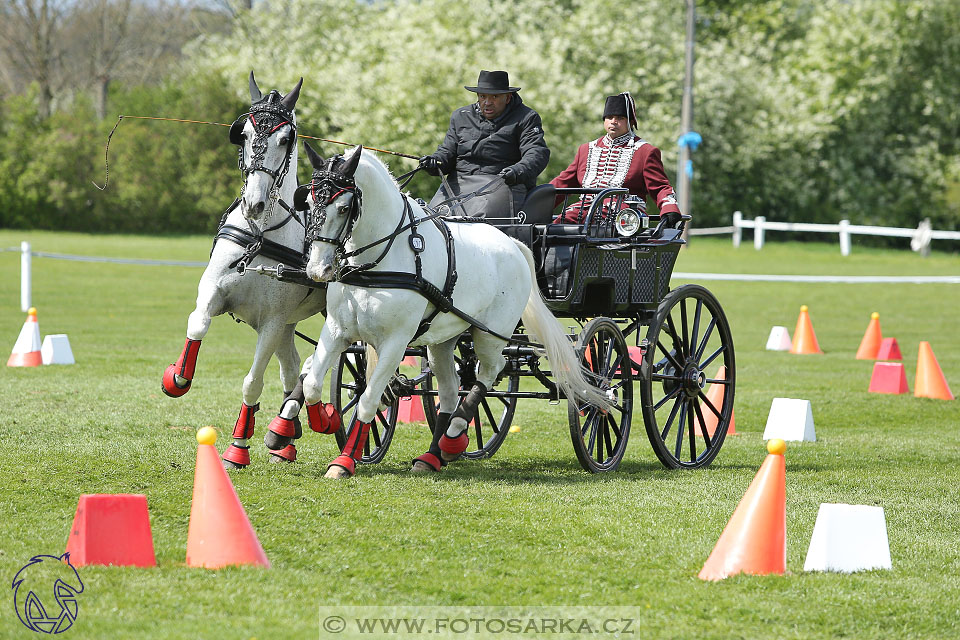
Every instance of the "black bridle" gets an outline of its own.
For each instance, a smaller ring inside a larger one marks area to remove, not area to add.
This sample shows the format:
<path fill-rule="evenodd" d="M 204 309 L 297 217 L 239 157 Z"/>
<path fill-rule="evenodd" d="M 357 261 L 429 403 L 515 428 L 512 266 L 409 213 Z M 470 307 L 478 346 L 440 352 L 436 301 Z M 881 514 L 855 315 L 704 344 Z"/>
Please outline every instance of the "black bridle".
<path fill-rule="evenodd" d="M 339 257 L 343 255 L 344 247 L 360 214 L 362 199 L 362 192 L 357 186 L 354 178 L 343 174 L 335 170 L 337 163 L 342 163 L 343 156 L 337 155 L 329 159 L 324 167 L 313 171 L 310 183 L 298 187 L 294 200 L 297 209 L 305 209 L 307 191 L 312 196 L 313 202 L 305 227 L 305 239 L 308 244 L 316 241 L 334 244 Z M 327 220 L 328 207 L 342 195 L 351 195 L 349 201 L 337 207 L 338 215 L 347 216 L 344 225 L 334 238 L 322 235 L 323 227 Z"/>
<path fill-rule="evenodd" d="M 273 203 L 279 201 L 279 191 L 290 166 L 293 151 L 296 145 L 297 129 L 292 111 L 283 104 L 280 94 L 276 91 L 271 91 L 265 98 L 252 104 L 250 111 L 237 118 L 230 128 L 230 141 L 238 146 L 238 166 L 244 178 L 241 194 L 242 199 L 249 176 L 258 171 L 265 173 L 274 179 L 274 183 L 270 191 L 269 208 L 263 219 L 269 219 L 273 209 Z M 274 168 L 263 165 L 270 137 L 283 126 L 290 126 L 292 131 L 286 143 L 284 158 L 280 166 Z M 251 144 L 252 156 L 248 165 L 245 150 L 243 131 L 248 121 L 253 125 L 254 138 Z M 292 213 L 290 206 L 280 201 L 283 208 Z"/>

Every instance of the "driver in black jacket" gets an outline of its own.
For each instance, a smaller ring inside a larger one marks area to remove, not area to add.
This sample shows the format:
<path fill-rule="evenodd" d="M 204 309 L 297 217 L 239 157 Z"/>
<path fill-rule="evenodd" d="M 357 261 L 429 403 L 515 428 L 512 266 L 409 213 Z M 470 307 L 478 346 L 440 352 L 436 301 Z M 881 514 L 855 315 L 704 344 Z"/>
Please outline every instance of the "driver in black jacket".
<path fill-rule="evenodd" d="M 478 94 L 477 102 L 457 109 L 451 115 L 449 128 L 444 140 L 435 153 L 420 158 L 420 166 L 432 175 L 456 173 L 457 177 L 472 175 L 499 175 L 510 188 L 514 202 L 514 212 L 520 209 L 528 191 L 534 187 L 538 176 L 546 168 L 550 154 L 544 138 L 540 116 L 532 109 L 526 106 L 518 94 L 520 87 L 510 87 L 507 71 L 480 71 L 477 86 L 464 86 L 468 90 Z"/>

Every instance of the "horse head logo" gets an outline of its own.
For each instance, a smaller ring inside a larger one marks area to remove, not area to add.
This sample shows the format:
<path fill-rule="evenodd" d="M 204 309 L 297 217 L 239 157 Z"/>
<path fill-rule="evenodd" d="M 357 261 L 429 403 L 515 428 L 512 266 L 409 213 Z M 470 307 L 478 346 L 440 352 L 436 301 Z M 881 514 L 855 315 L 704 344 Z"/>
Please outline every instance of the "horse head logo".
<path fill-rule="evenodd" d="M 78 612 L 77 596 L 84 591 L 84 586 L 75 568 L 70 564 L 68 552 L 60 556 L 40 555 L 32 557 L 29 563 L 19 570 L 13 580 L 14 600 L 17 616 L 26 627 L 36 632 L 49 634 L 60 633 L 70 628 L 76 619 Z"/>

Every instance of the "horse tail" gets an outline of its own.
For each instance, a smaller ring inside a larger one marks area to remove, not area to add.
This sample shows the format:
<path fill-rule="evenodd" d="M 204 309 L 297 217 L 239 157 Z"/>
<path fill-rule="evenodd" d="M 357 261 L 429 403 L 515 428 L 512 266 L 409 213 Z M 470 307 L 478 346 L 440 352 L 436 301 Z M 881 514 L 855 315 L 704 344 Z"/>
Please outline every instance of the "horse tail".
<path fill-rule="evenodd" d="M 581 365 L 575 350 L 561 324 L 547 307 L 537 286 L 536 270 L 533 255 L 527 246 L 518 241 L 514 240 L 528 263 L 531 276 L 531 289 L 527 304 L 522 314 L 523 324 L 533 339 L 543 344 L 545 353 L 555 380 L 568 398 L 578 402 L 586 402 L 606 411 L 610 411 L 614 408 L 610 398 L 587 379 L 595 375 Z"/>

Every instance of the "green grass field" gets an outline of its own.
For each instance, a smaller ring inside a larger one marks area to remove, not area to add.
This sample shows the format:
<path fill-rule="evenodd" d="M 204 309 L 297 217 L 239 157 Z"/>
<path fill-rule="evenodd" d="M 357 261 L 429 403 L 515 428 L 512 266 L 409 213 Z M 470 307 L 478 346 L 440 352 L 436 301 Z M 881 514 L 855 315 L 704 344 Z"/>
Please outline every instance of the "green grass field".
<path fill-rule="evenodd" d="M 244 567 L 211 572 L 184 566 L 198 427 L 215 425 L 224 449 L 240 404 L 240 385 L 252 355 L 255 333 L 225 316 L 217 319 L 203 344 L 193 390 L 177 401 L 160 393 L 161 372 L 180 352 L 201 269 L 72 262 L 33 258 L 33 295 L 42 333 L 68 333 L 77 365 L 0 371 L 0 577 L 9 581 L 33 554 L 62 554 L 80 493 L 146 493 L 158 568 L 80 568 L 85 585 L 77 621 L 63 638 L 321 638 L 318 608 L 357 605 L 503 605 L 624 606 L 633 614 L 635 638 L 943 638 L 960 636 L 960 403 L 866 393 L 873 363 L 853 358 L 872 311 L 879 312 L 884 335 L 897 337 L 912 391 L 919 340 L 929 341 L 955 394 L 960 392 L 959 285 L 705 282 L 721 302 L 733 328 L 738 370 L 735 437 L 729 437 L 713 466 L 694 472 L 665 471 L 652 453 L 637 410 L 626 458 L 617 473 L 593 476 L 580 471 L 569 438 L 565 406 L 522 400 L 515 423 L 520 426 L 491 460 L 453 464 L 438 476 L 410 476 L 406 469 L 429 442 L 425 427 L 402 425 L 383 464 L 361 468 L 355 479 L 333 483 L 321 477 L 335 452 L 334 438 L 307 432 L 299 443 L 300 463 L 269 466 L 261 436 L 282 395 L 275 362 L 269 367 L 250 469 L 230 475 L 273 566 L 268 572 Z M 706 584 L 696 576 L 767 453 L 761 438 L 772 397 L 811 399 L 818 442 L 787 445 L 787 576 L 737 577 Z M 676 271 L 709 272 L 914 275 L 960 275 L 960 256 L 862 249 L 843 259 L 837 246 L 769 242 L 761 253 L 747 246 L 734 251 L 727 240 L 698 238 L 680 257 Z M 803 573 L 803 564 L 820 502 L 883 506 L 894 570 L 843 574 Z M 31 240 L 34 250 L 104 256 L 203 261 L 209 252 L 210 238 L 155 238 L 0 231 L 0 248 Z M 19 306 L 19 254 L 0 252 L 0 346 L 12 347 L 25 317 Z M 794 326 L 801 304 L 807 304 L 824 356 L 797 356 L 763 349 L 771 325 Z M 29 636 L 16 617 L 11 590 L 0 608 L 0 638 Z M 310 336 L 320 333 L 321 320 L 300 325 Z"/>

